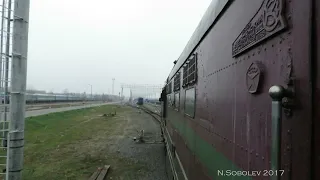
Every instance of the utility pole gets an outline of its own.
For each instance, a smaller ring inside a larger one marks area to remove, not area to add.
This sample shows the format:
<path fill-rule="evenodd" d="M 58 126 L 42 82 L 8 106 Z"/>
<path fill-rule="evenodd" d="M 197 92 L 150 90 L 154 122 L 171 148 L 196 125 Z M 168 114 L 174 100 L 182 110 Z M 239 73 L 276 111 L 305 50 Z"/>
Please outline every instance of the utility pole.
<path fill-rule="evenodd" d="M 123 87 L 121 87 L 121 100 L 123 97 Z"/>
<path fill-rule="evenodd" d="M 24 155 L 23 153 L 24 147 L 25 111 L 25 100 L 27 69 L 28 44 L 29 10 L 29 0 L 14 0 L 14 14 L 12 19 L 8 19 L 8 21 L 13 21 L 13 30 L 12 34 L 16 37 L 12 39 L 12 49 L 14 49 L 12 54 L 11 67 L 11 73 L 12 81 L 11 79 L 10 117 L 11 119 L 9 127 L 8 138 L 7 163 L 6 170 L 6 180 L 22 180 L 23 159 Z M 13 10 L 9 8 L 10 14 Z M 11 0 L 9 2 L 11 5 Z"/>
<path fill-rule="evenodd" d="M 4 69 L 0 68 L 2 76 L 0 76 L 0 81 L 1 87 L 0 85 L 1 91 L 4 90 L 3 98 L 4 96 L 3 103 L 5 104 L 4 111 L 4 119 L 5 123 L 2 124 L 2 128 L 3 132 L 2 131 L 3 140 L 2 145 L 7 148 L 7 132 L 3 131 L 7 128 L 7 113 L 8 109 L 7 105 L 9 104 L 8 93 L 8 78 L 9 66 L 10 48 L 10 37 L 11 37 L 10 33 L 11 21 L 10 23 L 11 15 L 11 0 L 8 1 L 8 5 L 7 10 L 5 6 L 6 1 L 4 0 L 3 0 L 2 9 L 2 13 L 1 40 L 1 67 L 3 62 L 4 66 Z M 5 34 L 4 28 L 4 24 L 6 18 L 6 24 L 7 26 L 6 33 L 5 50 L 5 54 L 3 51 L 3 46 L 4 32 Z M 3 52 L 6 61 L 3 61 Z M 5 17 L 5 11 L 7 11 L 7 17 Z"/>
<path fill-rule="evenodd" d="M 93 100 L 92 91 L 92 85 L 90 84 L 87 85 L 91 86 L 91 100 Z"/>
<path fill-rule="evenodd" d="M 0 56 L 1 56 L 0 63 L 0 89 L 2 93 L 3 88 L 2 90 L 3 85 L 2 78 L 2 65 L 3 57 L 2 59 L 3 55 L 3 46 L 4 30 L 5 14 L 5 2 L 7 1 L 3 0 L 2 3 L 2 17 L 1 24 L 2 22 L 1 27 L 1 36 L 0 49 L 1 47 L 0 52 L 1 53 Z"/>
<path fill-rule="evenodd" d="M 114 84 L 115 78 L 113 78 L 112 81 L 113 81 L 112 86 L 112 95 L 114 95 Z"/>

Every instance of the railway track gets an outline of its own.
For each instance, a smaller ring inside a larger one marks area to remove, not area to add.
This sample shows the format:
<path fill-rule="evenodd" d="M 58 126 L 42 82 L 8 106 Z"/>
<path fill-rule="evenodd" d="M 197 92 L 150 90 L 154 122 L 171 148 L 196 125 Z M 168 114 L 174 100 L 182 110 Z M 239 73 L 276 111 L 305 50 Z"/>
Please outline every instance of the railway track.
<path fill-rule="evenodd" d="M 172 144 L 172 140 L 169 135 L 169 133 L 162 120 L 160 115 L 161 111 L 161 106 L 153 104 L 144 104 L 143 106 L 139 106 L 129 105 L 130 106 L 141 110 L 153 117 L 154 119 L 158 121 L 161 129 L 161 133 L 165 147 L 165 152 L 167 155 L 169 161 L 171 174 L 172 175 L 169 179 L 169 177 L 167 173 L 168 179 L 183 180 L 187 180 L 186 176 L 179 158 L 177 161 L 178 156 L 176 151 L 173 151 L 172 146 L 169 145 Z"/>

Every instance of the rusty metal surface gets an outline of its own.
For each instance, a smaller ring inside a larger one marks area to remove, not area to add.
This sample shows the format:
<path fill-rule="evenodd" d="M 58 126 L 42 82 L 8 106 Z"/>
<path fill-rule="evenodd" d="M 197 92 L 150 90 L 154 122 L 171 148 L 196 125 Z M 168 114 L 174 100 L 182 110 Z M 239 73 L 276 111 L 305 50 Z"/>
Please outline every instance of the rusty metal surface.
<path fill-rule="evenodd" d="M 310 34 L 311 22 L 306 20 L 311 17 L 311 0 L 301 1 L 284 0 L 284 15 L 288 28 L 284 31 L 274 32 L 273 37 L 265 39 L 249 49 L 240 53 L 237 57 L 233 58 L 232 51 L 232 45 L 244 28 L 255 15 L 264 2 L 276 2 L 281 0 L 238 0 L 233 2 L 220 19 L 201 42 L 195 51 L 198 55 L 198 82 L 196 88 L 196 113 L 195 120 L 185 117 L 182 103 L 185 97 L 184 89 L 180 89 L 181 112 L 168 112 L 168 119 L 174 119 L 185 123 L 185 127 L 190 127 L 203 139 L 230 160 L 242 170 L 270 170 L 271 154 L 271 100 L 268 94 L 268 89 L 272 86 L 277 84 L 286 87 L 289 79 L 294 77 L 297 104 L 298 108 L 294 110 L 291 118 L 283 114 L 282 131 L 282 159 L 281 157 L 282 167 L 285 171 L 281 179 L 299 180 L 304 179 L 309 179 L 311 172 L 311 119 L 311 94 L 310 61 L 311 57 L 310 50 Z M 182 142 L 187 141 L 180 137 L 178 132 L 172 131 L 171 135 L 176 143 L 182 163 L 190 180 L 205 176 L 207 169 L 198 165 L 201 164 L 190 150 Z M 259 92 L 247 87 L 248 71 L 254 62 L 259 62 L 259 68 L 263 69 L 258 84 Z M 256 177 L 253 179 L 268 179 L 268 177 Z M 318 89 L 320 84 L 318 77 Z M 319 113 L 316 118 L 320 118 Z"/>

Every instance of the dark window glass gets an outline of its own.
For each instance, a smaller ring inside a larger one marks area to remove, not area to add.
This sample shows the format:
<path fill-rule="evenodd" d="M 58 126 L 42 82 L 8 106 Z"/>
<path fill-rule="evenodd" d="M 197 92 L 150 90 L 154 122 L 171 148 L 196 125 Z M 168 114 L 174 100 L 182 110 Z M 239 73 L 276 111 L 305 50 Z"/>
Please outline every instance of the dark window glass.
<path fill-rule="evenodd" d="M 183 87 L 187 85 L 188 79 L 187 80 L 188 76 L 188 66 L 186 63 L 183 68 Z"/>
<path fill-rule="evenodd" d="M 176 91 L 180 90 L 180 73 L 179 72 L 175 75 L 174 82 L 174 91 Z"/>
<path fill-rule="evenodd" d="M 173 93 L 172 92 L 172 80 L 167 86 L 167 94 Z"/>
<path fill-rule="evenodd" d="M 167 97 L 168 102 L 168 106 L 172 106 L 173 102 L 171 98 L 171 94 L 168 94 Z"/>
<path fill-rule="evenodd" d="M 175 109 L 178 110 L 179 110 L 180 102 L 180 93 L 175 93 Z"/>
<path fill-rule="evenodd" d="M 186 114 L 191 117 L 193 118 L 195 115 L 195 88 L 191 88 L 186 90 L 185 107 L 185 114 Z"/>

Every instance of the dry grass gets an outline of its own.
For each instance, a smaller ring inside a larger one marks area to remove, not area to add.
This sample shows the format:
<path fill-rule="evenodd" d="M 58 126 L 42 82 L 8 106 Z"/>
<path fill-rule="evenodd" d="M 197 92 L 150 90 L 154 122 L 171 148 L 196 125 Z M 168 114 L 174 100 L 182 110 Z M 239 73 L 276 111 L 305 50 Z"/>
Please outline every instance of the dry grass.
<path fill-rule="evenodd" d="M 61 180 L 66 179 L 71 180 L 73 179 L 78 180 L 87 179 L 94 172 L 97 167 L 107 164 L 111 165 L 112 170 L 110 175 L 116 177 L 125 174 L 129 174 L 146 171 L 144 164 L 134 162 L 130 159 L 119 156 L 116 152 L 107 151 L 110 143 L 117 143 L 115 142 L 110 142 L 111 137 L 119 136 L 123 133 L 126 119 L 122 117 L 132 109 L 124 107 L 118 107 L 112 104 L 104 106 L 86 109 L 63 112 L 29 118 L 26 121 L 26 132 L 25 155 L 23 176 L 25 180 L 43 179 L 48 180 Z M 113 117 L 101 117 L 102 114 L 112 112 L 117 108 L 117 115 Z"/>

